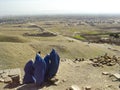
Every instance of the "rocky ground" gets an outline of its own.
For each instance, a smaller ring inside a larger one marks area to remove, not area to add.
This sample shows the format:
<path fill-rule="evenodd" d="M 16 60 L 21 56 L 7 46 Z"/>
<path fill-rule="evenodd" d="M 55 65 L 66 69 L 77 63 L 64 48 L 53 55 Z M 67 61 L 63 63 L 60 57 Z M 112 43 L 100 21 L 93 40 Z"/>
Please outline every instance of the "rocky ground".
<path fill-rule="evenodd" d="M 115 63 L 114 65 L 105 64 L 100 63 L 100 59 L 97 60 L 95 57 L 95 60 L 77 59 L 73 60 L 65 59 L 61 59 L 59 70 L 55 78 L 57 79 L 53 79 L 52 82 L 46 83 L 45 84 L 42 88 L 38 87 L 37 87 L 33 84 L 23 85 L 17 84 L 12 87 L 12 83 L 11 85 L 1 83 L 0 82 L 1 86 L 0 90 L 119 90 L 120 88 L 120 67 L 119 63 Z M 95 65 L 96 63 L 94 62 L 96 59 L 97 65 L 96 67 Z M 68 87 L 75 88 L 77 89 L 71 89 Z M 102 56 L 102 60 L 105 56 Z M 56 80 L 55 82 L 53 81 Z M 107 61 L 106 63 L 108 63 Z"/>

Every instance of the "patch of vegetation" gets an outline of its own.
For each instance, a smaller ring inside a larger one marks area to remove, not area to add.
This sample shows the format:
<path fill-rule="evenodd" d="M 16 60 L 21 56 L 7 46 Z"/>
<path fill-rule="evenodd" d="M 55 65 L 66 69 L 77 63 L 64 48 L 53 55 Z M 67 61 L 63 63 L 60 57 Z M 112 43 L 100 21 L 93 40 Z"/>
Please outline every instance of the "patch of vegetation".
<path fill-rule="evenodd" d="M 93 30 L 83 30 L 82 29 L 81 34 L 91 34 L 89 35 L 94 34 L 100 34 L 102 32 L 95 30 L 97 31 Z"/>
<path fill-rule="evenodd" d="M 86 39 L 80 35 L 76 35 L 72 37 L 79 40 L 85 41 Z"/>

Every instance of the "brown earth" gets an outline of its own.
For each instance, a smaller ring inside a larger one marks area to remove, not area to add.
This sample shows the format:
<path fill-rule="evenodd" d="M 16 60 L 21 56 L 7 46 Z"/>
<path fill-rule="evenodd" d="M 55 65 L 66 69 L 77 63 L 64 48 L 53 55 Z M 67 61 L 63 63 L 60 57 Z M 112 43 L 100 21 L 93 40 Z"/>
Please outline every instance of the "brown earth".
<path fill-rule="evenodd" d="M 109 75 L 105 75 L 101 74 L 104 72 L 115 73 L 120 73 L 120 68 L 119 64 L 117 64 L 113 66 L 96 67 L 92 66 L 93 62 L 92 62 L 88 60 L 78 62 L 80 61 L 78 61 L 66 59 L 61 59 L 60 66 L 57 74 L 55 78 L 59 80 L 53 84 L 47 84 L 43 86 L 43 88 L 36 87 L 34 84 L 22 85 L 19 86 L 14 88 L 4 88 L 5 86 L 4 84 L 3 87 L 0 88 L 0 90 L 65 90 L 72 85 L 76 85 L 82 90 L 87 86 L 91 86 L 91 90 L 119 90 L 120 81 L 117 81 L 116 78 L 112 77 L 109 77 Z"/>

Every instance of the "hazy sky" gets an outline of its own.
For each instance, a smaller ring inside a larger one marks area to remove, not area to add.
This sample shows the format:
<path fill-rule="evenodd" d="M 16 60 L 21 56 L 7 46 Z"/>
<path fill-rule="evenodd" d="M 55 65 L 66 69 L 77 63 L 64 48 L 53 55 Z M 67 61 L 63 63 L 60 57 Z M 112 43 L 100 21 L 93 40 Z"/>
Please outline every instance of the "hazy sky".
<path fill-rule="evenodd" d="M 29 15 L 42 14 L 40 15 L 45 14 L 120 14 L 120 0 L 0 0 L 0 14 L 1 16 L 6 15 Z"/>

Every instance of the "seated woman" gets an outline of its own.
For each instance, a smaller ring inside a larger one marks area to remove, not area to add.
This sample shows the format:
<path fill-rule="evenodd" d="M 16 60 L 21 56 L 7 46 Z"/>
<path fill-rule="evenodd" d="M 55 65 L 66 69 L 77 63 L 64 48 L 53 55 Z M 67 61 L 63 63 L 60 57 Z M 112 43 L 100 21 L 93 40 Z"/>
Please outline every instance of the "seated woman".
<path fill-rule="evenodd" d="M 45 61 L 47 66 L 46 71 L 46 77 L 45 75 L 46 79 L 47 80 L 53 78 L 56 74 L 58 70 L 59 66 L 59 62 L 60 58 L 56 51 L 53 49 L 52 50 L 49 56 L 47 55 L 44 59 Z"/>
<path fill-rule="evenodd" d="M 24 84 L 34 83 L 34 76 L 33 78 L 34 74 L 33 61 L 31 60 L 29 60 L 26 64 L 24 68 L 25 76 L 24 74 L 23 83 Z"/>
<path fill-rule="evenodd" d="M 35 83 L 37 86 L 41 86 L 44 81 L 45 73 L 46 69 L 46 65 L 45 61 L 41 58 L 40 53 L 39 51 L 36 55 L 34 65 L 33 63 L 34 70 L 35 68 L 34 73 Z"/>

